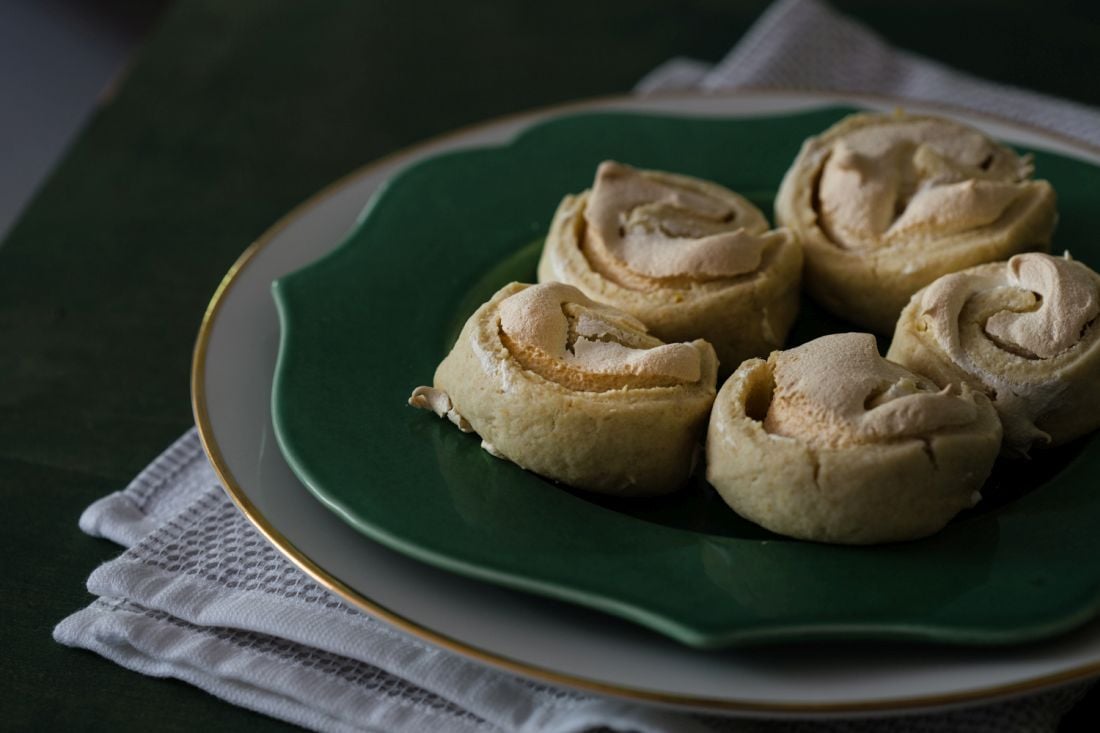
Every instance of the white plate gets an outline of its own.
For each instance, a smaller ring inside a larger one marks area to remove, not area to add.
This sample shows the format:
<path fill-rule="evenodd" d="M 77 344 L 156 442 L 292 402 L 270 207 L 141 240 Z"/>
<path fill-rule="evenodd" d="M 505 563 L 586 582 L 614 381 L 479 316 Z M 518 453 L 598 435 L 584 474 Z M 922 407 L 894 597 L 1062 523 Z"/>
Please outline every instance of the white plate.
<path fill-rule="evenodd" d="M 899 105 L 897 100 L 788 93 L 745 93 L 713 96 L 684 95 L 600 100 L 535 112 L 478 126 L 381 160 L 333 184 L 287 215 L 244 253 L 225 278 L 211 302 L 196 346 L 192 383 L 195 415 L 207 452 L 232 497 L 248 517 L 291 561 L 351 603 L 411 634 L 474 659 L 536 679 L 608 695 L 715 712 L 769 717 L 890 712 L 944 707 L 1018 694 L 1100 674 L 1100 621 L 1048 642 L 1008 648 L 984 649 L 844 644 L 771 646 L 715 652 L 692 650 L 618 619 L 458 577 L 408 559 L 366 539 L 321 506 L 295 478 L 276 447 L 270 420 L 270 391 L 279 333 L 270 282 L 322 256 L 341 241 L 374 190 L 399 168 L 442 151 L 502 142 L 532 123 L 562 113 L 611 109 L 695 115 L 748 116 L 847 104 L 887 110 Z M 949 114 L 1005 140 L 1043 148 L 1100 164 L 1100 152 L 1039 131 L 952 110 Z M 909 110 L 944 114 L 944 110 L 906 103 Z"/>

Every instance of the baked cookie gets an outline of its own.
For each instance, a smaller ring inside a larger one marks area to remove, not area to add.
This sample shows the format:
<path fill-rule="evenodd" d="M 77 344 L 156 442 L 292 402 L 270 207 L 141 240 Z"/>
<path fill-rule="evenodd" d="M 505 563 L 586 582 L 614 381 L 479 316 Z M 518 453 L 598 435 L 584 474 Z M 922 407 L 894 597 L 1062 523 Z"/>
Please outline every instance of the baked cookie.
<path fill-rule="evenodd" d="M 791 229 L 803 245 L 806 261 L 805 284 L 812 297 L 838 316 L 882 334 L 891 334 L 899 313 L 913 293 L 943 275 L 983 263 L 997 261 L 1025 251 L 1048 251 L 1056 220 L 1055 193 L 1047 181 L 1031 180 L 1032 162 L 973 129 L 945 118 L 899 114 L 854 114 L 818 136 L 808 139 L 782 181 L 775 205 L 777 223 Z"/>
<path fill-rule="evenodd" d="M 481 436 L 483 448 L 524 468 L 575 487 L 622 496 L 654 495 L 673 491 L 688 480 L 715 393 L 717 361 L 712 347 L 704 341 L 666 344 L 648 334 L 640 321 L 614 308 L 594 302 L 574 287 L 558 283 L 531 285 L 513 283 L 501 289 L 468 319 L 453 349 L 436 370 L 433 387 L 416 388 L 409 403 L 430 410 Z"/>
<path fill-rule="evenodd" d="M 912 539 L 939 531 L 956 513 L 975 504 L 1000 448 L 1002 426 L 986 395 L 965 387 L 940 390 L 930 381 L 880 357 L 871 334 L 847 333 L 825 336 L 788 351 L 774 352 L 767 361 L 755 359 L 744 362 L 721 388 L 712 410 L 707 441 L 707 479 L 737 513 L 779 534 L 831 543 L 866 544 Z"/>
<path fill-rule="evenodd" d="M 573 285 L 590 297 L 627 312 L 641 320 L 656 337 L 669 341 L 708 340 L 714 347 L 725 374 L 746 358 L 764 355 L 781 346 L 797 313 L 802 262 L 801 248 L 788 231 L 771 231 L 763 214 L 745 198 L 716 184 L 690 177 L 661 172 L 640 170 L 615 162 L 600 163 L 592 189 L 564 198 L 553 220 L 538 268 L 539 282 L 557 281 Z"/>
<path fill-rule="evenodd" d="M 1100 307 L 1100 276 L 1083 264 L 1064 257 L 1030 253 L 1012 257 L 1009 261 L 984 265 L 942 277 L 914 295 L 899 320 L 887 357 L 931 378 L 937 385 L 965 384 L 990 396 L 1003 421 L 1006 453 L 1024 455 L 1036 444 L 1059 445 L 1100 427 L 1100 328 L 1096 328 Z"/>

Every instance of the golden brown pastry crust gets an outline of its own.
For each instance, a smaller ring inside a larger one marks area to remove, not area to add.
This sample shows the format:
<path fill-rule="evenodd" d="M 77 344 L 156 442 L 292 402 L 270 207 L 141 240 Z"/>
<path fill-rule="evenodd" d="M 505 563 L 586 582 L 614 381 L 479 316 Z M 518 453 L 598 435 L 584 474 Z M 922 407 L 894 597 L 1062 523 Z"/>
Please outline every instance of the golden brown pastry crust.
<path fill-rule="evenodd" d="M 431 410 L 479 433 L 486 450 L 534 472 L 579 488 L 623 496 L 653 495 L 671 492 L 683 484 L 691 473 L 715 391 L 717 359 L 706 341 L 666 344 L 647 334 L 643 324 L 623 312 L 592 301 L 575 288 L 555 282 L 535 286 L 513 283 L 501 289 L 468 319 L 455 345 L 436 371 L 433 388 L 417 388 L 409 403 Z"/>
<path fill-rule="evenodd" d="M 937 532 L 958 512 L 973 505 L 999 451 L 1001 424 L 987 398 L 964 387 L 959 391 L 939 390 L 928 380 L 880 358 L 872 335 L 849 333 L 823 337 L 791 350 L 773 353 L 767 361 L 755 359 L 744 362 L 719 391 L 711 416 L 707 441 L 707 479 L 737 513 L 775 532 L 802 539 L 845 544 L 867 544 L 911 539 Z"/>
<path fill-rule="evenodd" d="M 1031 180 L 1032 162 L 964 125 L 944 118 L 900 114 L 853 114 L 820 135 L 807 140 L 783 180 L 775 204 L 777 223 L 792 230 L 802 243 L 806 260 L 805 285 L 815 300 L 840 317 L 883 334 L 891 334 L 900 311 L 914 292 L 942 275 L 1026 251 L 1048 251 L 1056 217 L 1054 189 L 1045 181 Z"/>
<path fill-rule="evenodd" d="M 565 282 L 578 288 L 589 297 L 620 309 L 642 320 L 654 335 L 666 341 L 708 340 L 714 347 L 725 374 L 747 357 L 763 355 L 781 346 L 797 314 L 802 263 L 801 247 L 787 231 L 770 231 L 762 213 L 743 197 L 711 182 L 680 175 L 635 169 L 615 162 L 601 163 L 592 189 L 564 199 L 554 218 L 538 268 L 539 282 Z"/>
<path fill-rule="evenodd" d="M 1059 445 L 1100 427 L 1100 330 L 1095 322 L 1100 311 L 1100 276 L 1083 264 L 1066 258 L 1034 253 L 1014 256 L 1008 262 L 983 265 L 943 277 L 915 294 L 899 318 L 888 357 L 942 384 L 963 383 L 990 396 L 1004 423 L 1006 453 L 1025 456 L 1034 445 Z"/>

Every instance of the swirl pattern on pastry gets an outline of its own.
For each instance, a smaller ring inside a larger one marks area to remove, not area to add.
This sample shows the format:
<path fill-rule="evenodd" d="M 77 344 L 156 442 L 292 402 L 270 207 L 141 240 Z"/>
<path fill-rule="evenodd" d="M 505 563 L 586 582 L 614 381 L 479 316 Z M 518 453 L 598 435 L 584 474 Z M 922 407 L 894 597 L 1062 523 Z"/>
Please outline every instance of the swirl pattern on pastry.
<path fill-rule="evenodd" d="M 1095 325 L 1100 311 L 1100 276 L 1078 261 L 1030 252 L 1012 257 L 1008 262 L 983 265 L 942 277 L 913 296 L 899 319 L 888 357 L 928 376 L 938 384 L 963 383 L 990 396 L 1004 423 L 1006 453 L 1026 456 L 1035 444 L 1061 444 L 1100 427 L 1100 330 Z"/>
<path fill-rule="evenodd" d="M 620 309 L 642 320 L 654 335 L 669 342 L 702 338 L 711 342 L 727 372 L 748 356 L 762 355 L 782 344 L 797 312 L 802 261 L 800 248 L 787 231 L 769 231 L 765 216 L 745 198 L 716 184 L 682 175 L 637 169 L 610 160 L 599 165 L 592 189 L 564 199 L 557 211 L 538 268 L 539 282 L 562 282 L 575 286 L 590 297 Z"/>
<path fill-rule="evenodd" d="M 807 287 L 815 299 L 837 315 L 881 333 L 891 333 L 899 312 L 914 292 L 945 274 L 1031 250 L 1047 251 L 1056 219 L 1054 191 L 1046 181 L 1031 180 L 1032 162 L 971 128 L 945 118 L 898 115 L 860 114 L 850 116 L 822 134 L 807 140 L 784 178 L 776 202 L 777 221 L 793 230 L 805 249 Z"/>
<path fill-rule="evenodd" d="M 530 286 L 513 282 L 499 291 L 468 319 L 455 345 L 437 369 L 433 388 L 419 387 L 409 401 L 477 431 L 486 450 L 541 475 L 578 487 L 618 495 L 650 495 L 670 492 L 684 483 L 690 474 L 715 390 L 717 363 L 712 347 L 704 341 L 666 344 L 648 334 L 642 322 L 614 308 L 593 301 L 575 288 L 557 282 Z"/>
<path fill-rule="evenodd" d="M 917 538 L 938 531 L 957 513 L 980 499 L 979 489 L 991 471 L 1001 443 L 1001 425 L 987 397 L 966 387 L 938 389 L 931 381 L 880 357 L 871 334 L 847 333 L 822 337 L 796 348 L 744 362 L 720 390 L 712 412 L 707 442 L 707 478 L 728 504 L 741 515 L 773 531 L 798 538 L 845 544 L 866 544 Z"/>

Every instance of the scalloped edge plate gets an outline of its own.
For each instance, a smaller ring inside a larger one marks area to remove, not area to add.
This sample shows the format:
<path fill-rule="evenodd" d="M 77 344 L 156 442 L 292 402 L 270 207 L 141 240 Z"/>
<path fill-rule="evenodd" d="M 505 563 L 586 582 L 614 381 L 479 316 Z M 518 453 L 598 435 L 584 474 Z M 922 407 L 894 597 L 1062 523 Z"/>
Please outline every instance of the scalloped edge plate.
<path fill-rule="evenodd" d="M 529 127 L 505 145 L 473 148 L 431 157 L 405 169 L 378 192 L 341 248 L 274 284 L 283 332 L 272 398 L 278 444 L 298 478 L 329 508 L 372 539 L 437 567 L 613 613 L 696 647 L 811 640 L 894 640 L 1003 645 L 1041 638 L 1079 625 L 1100 609 L 1100 569 L 1074 559 L 1100 556 L 1100 537 L 1093 530 L 1100 504 L 1091 479 L 1100 469 L 1096 440 L 1004 472 L 1000 480 L 1016 478 L 1039 490 L 958 520 L 933 537 L 914 542 L 872 547 L 839 547 L 779 538 L 737 518 L 703 482 L 661 501 L 611 503 L 569 491 L 482 452 L 479 439 L 405 405 L 415 385 L 428 382 L 469 312 L 509 280 L 532 281 L 537 249 L 528 244 L 546 230 L 560 196 L 583 189 L 599 161 L 606 158 L 713 179 L 745 194 L 767 210 L 781 177 L 804 140 L 854 111 L 850 108 L 831 107 L 779 115 L 727 118 L 601 112 L 555 117 Z M 1038 172 L 1060 191 L 1061 241 L 1081 242 L 1075 253 L 1086 262 L 1100 259 L 1088 246 L 1089 192 L 1100 187 L 1100 167 L 1040 150 L 1035 152 Z M 845 327 L 806 304 L 790 344 Z"/>

